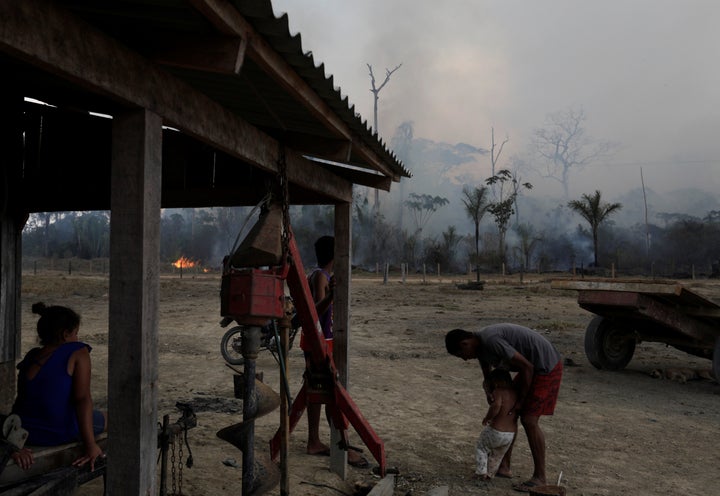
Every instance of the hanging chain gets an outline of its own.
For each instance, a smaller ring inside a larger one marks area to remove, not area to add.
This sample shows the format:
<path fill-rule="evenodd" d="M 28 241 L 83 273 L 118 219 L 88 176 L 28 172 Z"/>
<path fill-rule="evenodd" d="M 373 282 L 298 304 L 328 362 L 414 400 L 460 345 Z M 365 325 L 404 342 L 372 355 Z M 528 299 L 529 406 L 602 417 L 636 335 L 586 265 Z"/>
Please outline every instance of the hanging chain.
<path fill-rule="evenodd" d="M 176 439 L 178 439 L 178 448 L 179 452 L 177 465 L 178 467 L 178 492 L 176 493 L 178 496 L 182 495 L 183 473 L 183 441 L 176 436 Z"/>
<path fill-rule="evenodd" d="M 176 456 L 175 449 L 176 451 L 175 441 L 174 436 L 171 442 L 171 470 L 172 492 L 173 496 L 177 494 L 177 486 L 176 481 L 177 483 L 176 468 Z"/>
<path fill-rule="evenodd" d="M 285 148 L 281 142 L 279 147 L 278 168 L 278 182 L 280 193 L 283 229 L 281 237 L 283 255 L 284 259 L 289 253 L 289 241 L 290 237 L 289 220 L 289 188 L 287 176 L 287 165 Z"/>

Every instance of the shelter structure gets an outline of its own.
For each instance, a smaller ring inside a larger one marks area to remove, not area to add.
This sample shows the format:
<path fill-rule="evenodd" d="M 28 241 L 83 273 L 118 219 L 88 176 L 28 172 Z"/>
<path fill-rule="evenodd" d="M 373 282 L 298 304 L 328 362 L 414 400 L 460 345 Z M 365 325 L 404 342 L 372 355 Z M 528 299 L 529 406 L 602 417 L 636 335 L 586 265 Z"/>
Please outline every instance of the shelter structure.
<path fill-rule="evenodd" d="M 110 494 L 153 494 L 157 492 L 155 471 L 157 430 L 159 232 L 161 208 L 256 205 L 281 172 L 286 178 L 290 204 L 334 205 L 336 249 L 335 321 L 349 331 L 351 218 L 354 184 L 389 191 L 392 183 L 411 176 L 398 159 L 356 113 L 310 53 L 303 51 L 300 35 L 291 35 L 286 14 L 276 18 L 269 0 L 0 0 L 0 72 L 3 76 L 0 121 L 0 349 L 0 411 L 9 411 L 15 392 L 15 365 L 20 355 L 21 303 L 21 233 L 30 212 L 105 210 L 111 211 L 111 248 L 109 296 L 108 455 L 107 487 Z M 347 382 L 347 333 L 335 341 L 335 362 L 343 381 Z"/>

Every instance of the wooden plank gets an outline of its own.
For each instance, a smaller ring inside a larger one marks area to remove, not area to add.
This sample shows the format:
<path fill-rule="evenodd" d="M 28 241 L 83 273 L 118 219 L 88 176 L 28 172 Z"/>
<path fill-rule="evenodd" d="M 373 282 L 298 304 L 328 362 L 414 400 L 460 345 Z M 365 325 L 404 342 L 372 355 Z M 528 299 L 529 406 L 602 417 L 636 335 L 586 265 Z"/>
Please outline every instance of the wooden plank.
<path fill-rule="evenodd" d="M 58 446 L 44 447 L 38 447 L 26 446 L 33 450 L 34 463 L 29 469 L 24 470 L 15 464 L 13 460 L 10 460 L 0 475 L 0 487 L 6 486 L 12 484 L 44 474 L 61 467 L 68 467 L 79 457 L 84 453 L 84 445 L 80 442 L 75 442 Z M 107 433 L 101 433 L 96 439 L 101 449 L 106 450 L 107 446 Z"/>
<path fill-rule="evenodd" d="M 159 259 L 162 126 L 160 117 L 147 111 L 139 111 L 117 116 L 113 121 L 110 277 L 109 298 L 108 386 L 108 408 L 110 412 L 108 456 L 114 462 L 108 467 L 107 484 L 118 494 L 156 494 L 157 421 Z"/>
<path fill-rule="evenodd" d="M 551 289 L 576 290 L 624 291 L 631 292 L 666 294 L 679 295 L 683 288 L 681 285 L 674 281 L 652 281 L 654 282 L 623 280 L 625 281 L 611 280 L 555 280 L 551 281 Z"/>

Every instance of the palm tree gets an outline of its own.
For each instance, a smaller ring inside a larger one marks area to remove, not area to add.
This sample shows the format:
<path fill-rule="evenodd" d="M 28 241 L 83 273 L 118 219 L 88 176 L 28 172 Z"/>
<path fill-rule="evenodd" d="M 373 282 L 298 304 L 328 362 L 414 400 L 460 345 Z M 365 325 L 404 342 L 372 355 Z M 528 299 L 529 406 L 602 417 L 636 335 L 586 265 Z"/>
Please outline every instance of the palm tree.
<path fill-rule="evenodd" d="M 598 265 L 598 230 L 600 225 L 611 213 L 621 209 L 623 204 L 617 203 L 601 203 L 601 192 L 597 189 L 594 194 L 583 194 L 580 200 L 573 200 L 568 202 L 568 207 L 582 216 L 590 225 L 593 239 L 594 253 L 594 262 L 596 268 Z"/>
<path fill-rule="evenodd" d="M 488 204 L 486 200 L 488 189 L 486 186 L 471 188 L 466 185 L 463 188 L 463 196 L 462 200 L 465 207 L 466 212 L 474 223 L 475 229 L 476 264 L 477 281 L 480 282 L 479 265 L 479 225 L 482 218 L 488 207 Z"/>

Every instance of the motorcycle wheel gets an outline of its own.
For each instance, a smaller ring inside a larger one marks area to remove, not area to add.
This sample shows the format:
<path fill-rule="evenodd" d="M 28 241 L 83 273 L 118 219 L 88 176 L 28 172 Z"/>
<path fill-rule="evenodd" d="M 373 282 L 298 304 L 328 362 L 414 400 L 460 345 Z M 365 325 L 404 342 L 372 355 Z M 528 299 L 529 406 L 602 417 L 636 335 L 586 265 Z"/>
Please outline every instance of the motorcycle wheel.
<path fill-rule="evenodd" d="M 242 326 L 235 326 L 226 331 L 221 340 L 221 353 L 224 359 L 231 365 L 244 365 L 244 359 L 241 353 Z"/>

